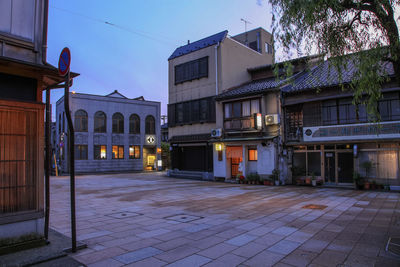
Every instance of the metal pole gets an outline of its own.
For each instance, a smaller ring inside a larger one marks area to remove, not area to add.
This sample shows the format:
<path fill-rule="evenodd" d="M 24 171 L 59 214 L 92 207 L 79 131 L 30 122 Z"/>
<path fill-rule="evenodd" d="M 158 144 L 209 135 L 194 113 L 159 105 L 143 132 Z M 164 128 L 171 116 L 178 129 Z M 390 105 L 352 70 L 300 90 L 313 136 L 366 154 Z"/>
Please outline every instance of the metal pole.
<path fill-rule="evenodd" d="M 71 213 L 71 228 L 72 248 L 72 252 L 76 252 L 76 224 L 75 201 L 75 179 L 74 156 L 74 131 L 69 106 L 69 89 L 70 73 L 68 70 L 67 79 L 65 83 L 64 102 L 64 107 L 67 120 L 68 124 L 69 150 L 69 156 L 70 178 L 70 191 Z"/>
<path fill-rule="evenodd" d="M 49 223 L 50 201 L 50 183 L 49 185 L 50 179 L 51 157 L 50 141 L 51 131 L 50 124 L 51 120 L 50 99 L 50 88 L 49 86 L 46 90 L 46 114 L 45 119 L 46 117 L 45 128 L 45 145 L 46 149 L 45 166 L 45 226 L 44 233 L 45 231 L 45 236 L 46 240 L 48 240 L 49 228 Z"/>

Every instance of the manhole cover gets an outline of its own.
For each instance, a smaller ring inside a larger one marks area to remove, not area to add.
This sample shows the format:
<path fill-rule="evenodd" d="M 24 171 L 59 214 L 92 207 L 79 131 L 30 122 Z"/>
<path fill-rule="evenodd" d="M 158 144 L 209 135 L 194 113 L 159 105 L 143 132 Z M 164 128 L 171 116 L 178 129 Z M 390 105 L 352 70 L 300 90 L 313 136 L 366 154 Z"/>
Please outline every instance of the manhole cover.
<path fill-rule="evenodd" d="M 322 210 L 328 207 L 324 205 L 309 204 L 309 205 L 304 206 L 301 208 L 308 209 Z"/>
<path fill-rule="evenodd" d="M 178 214 L 180 215 L 175 215 L 167 217 L 164 218 L 164 219 L 177 221 L 180 222 L 189 222 L 194 221 L 200 219 L 204 218 L 203 217 L 191 215 L 183 214 Z"/>
<path fill-rule="evenodd" d="M 107 216 L 118 219 L 121 219 L 141 215 L 143 215 L 138 213 L 132 212 L 117 212 L 119 213 L 115 213 L 106 215 Z"/>
<path fill-rule="evenodd" d="M 386 249 L 386 251 L 388 251 L 396 255 L 400 256 L 400 238 L 396 238 L 390 237 L 387 244 Z"/>

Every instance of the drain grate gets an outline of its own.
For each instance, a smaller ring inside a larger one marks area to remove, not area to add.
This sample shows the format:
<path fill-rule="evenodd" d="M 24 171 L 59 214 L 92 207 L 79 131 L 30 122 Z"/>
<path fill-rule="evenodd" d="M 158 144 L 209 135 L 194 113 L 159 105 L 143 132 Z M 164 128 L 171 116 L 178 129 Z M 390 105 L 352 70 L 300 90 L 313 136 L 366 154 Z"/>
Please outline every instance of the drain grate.
<path fill-rule="evenodd" d="M 143 214 L 132 212 L 117 212 L 119 213 L 108 214 L 104 216 L 106 216 L 118 219 L 129 218 L 129 217 L 133 217 L 138 216 Z"/>
<path fill-rule="evenodd" d="M 390 237 L 389 239 L 386 247 L 386 251 L 388 251 L 398 256 L 400 256 L 400 238 L 396 238 Z"/>
<path fill-rule="evenodd" d="M 164 219 L 176 221 L 185 223 L 197 220 L 204 218 L 203 217 L 191 215 L 183 214 L 179 214 L 177 215 L 169 216 L 164 218 Z"/>
<path fill-rule="evenodd" d="M 310 205 L 306 205 L 301 208 L 308 209 L 322 210 L 328 207 L 324 205 L 308 204 Z"/>

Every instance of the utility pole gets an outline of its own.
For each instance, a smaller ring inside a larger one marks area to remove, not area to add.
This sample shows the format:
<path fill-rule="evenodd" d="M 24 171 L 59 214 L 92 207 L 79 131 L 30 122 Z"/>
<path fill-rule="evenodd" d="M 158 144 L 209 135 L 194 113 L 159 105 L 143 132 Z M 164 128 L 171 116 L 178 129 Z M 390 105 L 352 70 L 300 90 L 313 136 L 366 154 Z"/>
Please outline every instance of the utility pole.
<path fill-rule="evenodd" d="M 162 124 L 165 124 L 165 120 L 167 119 L 167 115 L 161 115 Z"/>
<path fill-rule="evenodd" d="M 248 39 L 247 28 L 247 24 L 252 24 L 251 22 L 242 18 L 241 17 L 241 21 L 244 22 L 245 26 L 245 43 L 248 47 Z"/>

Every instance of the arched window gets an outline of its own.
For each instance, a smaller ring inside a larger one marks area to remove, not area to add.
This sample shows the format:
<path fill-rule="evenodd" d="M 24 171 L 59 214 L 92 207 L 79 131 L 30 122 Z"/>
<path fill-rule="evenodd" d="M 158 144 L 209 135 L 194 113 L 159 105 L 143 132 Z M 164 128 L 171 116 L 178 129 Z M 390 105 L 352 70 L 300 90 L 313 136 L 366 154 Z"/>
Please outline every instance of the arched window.
<path fill-rule="evenodd" d="M 122 114 L 120 113 L 115 113 L 112 118 L 112 132 L 115 133 L 124 133 L 124 118 Z"/>
<path fill-rule="evenodd" d="M 101 111 L 99 111 L 95 113 L 94 118 L 94 132 L 99 133 L 105 133 L 106 131 L 106 114 L 103 112 Z"/>
<path fill-rule="evenodd" d="M 153 116 L 149 115 L 146 117 L 145 124 L 145 133 L 148 134 L 155 134 L 155 120 Z"/>
<path fill-rule="evenodd" d="M 140 134 L 140 119 L 138 115 L 134 114 L 132 114 L 129 119 L 129 133 L 134 134 Z"/>
<path fill-rule="evenodd" d="M 75 129 L 73 129 L 77 132 L 87 132 L 88 130 L 88 116 L 87 112 L 81 109 L 75 112 L 75 121 L 74 125 Z"/>

